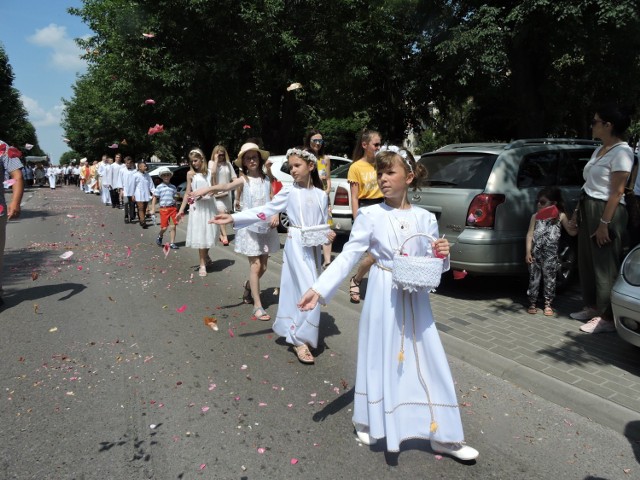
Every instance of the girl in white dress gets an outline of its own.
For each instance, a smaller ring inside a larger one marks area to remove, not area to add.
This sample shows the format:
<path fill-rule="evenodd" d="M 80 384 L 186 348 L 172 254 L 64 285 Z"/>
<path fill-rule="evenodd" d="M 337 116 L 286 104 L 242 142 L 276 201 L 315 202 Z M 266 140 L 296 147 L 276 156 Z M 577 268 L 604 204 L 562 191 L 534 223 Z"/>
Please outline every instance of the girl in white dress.
<path fill-rule="evenodd" d="M 225 214 L 217 215 L 212 221 L 219 224 L 233 222 L 235 227 L 240 229 L 263 222 L 281 212 L 286 211 L 290 221 L 288 236 L 284 249 L 278 310 L 273 327 L 274 332 L 286 339 L 287 343 L 291 344 L 299 360 L 303 363 L 314 363 L 314 358 L 309 348 L 316 348 L 318 341 L 320 313 L 319 309 L 303 312 L 297 308 L 296 303 L 307 287 L 315 281 L 320 267 L 320 245 L 334 240 L 336 234 L 328 227 L 328 198 L 322 189 L 322 185 L 316 169 L 316 157 L 309 152 L 298 149 L 289 149 L 286 154 L 294 184 L 284 187 L 267 205 L 246 209 L 233 215 Z M 243 190 L 249 190 L 247 184 Z"/>
<path fill-rule="evenodd" d="M 199 255 L 199 276 L 203 277 L 207 275 L 206 267 L 209 260 L 208 250 L 215 245 L 217 234 L 217 226 L 209 224 L 207 220 L 217 212 L 214 198 L 210 195 L 196 196 L 190 195 L 192 191 L 212 186 L 212 173 L 208 169 L 204 154 L 201 149 L 197 148 L 189 151 L 190 170 L 187 174 L 187 181 L 186 192 L 177 216 L 179 222 L 183 217 L 187 204 L 190 203 L 189 218 L 185 246 L 198 249 Z"/>
<path fill-rule="evenodd" d="M 229 159 L 228 153 L 225 147 L 221 145 L 217 145 L 212 152 L 209 164 L 209 169 L 214 172 L 215 183 L 220 184 L 226 184 L 231 182 L 237 178 L 235 171 Z M 231 191 L 219 191 L 214 193 L 214 196 L 218 213 L 230 213 L 232 209 Z M 229 245 L 229 242 L 225 225 L 219 225 L 220 230 L 219 241 L 225 246 Z"/>
<path fill-rule="evenodd" d="M 407 194 L 410 185 L 417 185 L 426 174 L 424 167 L 416 163 L 408 152 L 392 147 L 376 156 L 378 182 L 385 198 L 385 203 L 361 208 L 352 229 L 350 239 L 339 255 L 300 300 L 299 308 L 308 313 L 318 311 L 317 303 L 329 301 L 365 251 L 369 251 L 376 261 L 370 273 L 368 292 L 360 319 L 353 421 L 360 442 L 369 445 L 386 436 L 387 451 L 399 451 L 401 441 L 412 439 L 430 439 L 432 450 L 464 460 L 472 460 L 478 456 L 477 450 L 465 445 L 458 403 L 451 373 L 433 318 L 428 291 L 422 290 L 411 292 L 393 286 L 391 269 L 395 252 L 407 238 L 416 233 L 426 233 L 436 240 L 432 242 L 421 236 L 409 239 L 403 249 L 410 256 L 435 255 L 444 259 L 444 270 L 449 268 L 449 243 L 445 238 L 438 239 L 438 226 L 435 216 L 426 210 L 410 206 Z"/>
<path fill-rule="evenodd" d="M 139 221 L 142 228 L 146 229 L 148 227 L 146 223 L 146 214 L 148 203 L 151 200 L 154 187 L 152 180 L 147 172 L 147 166 L 146 162 L 142 161 L 138 163 L 138 170 L 133 177 L 133 184 L 134 188 L 132 197 L 132 201 L 136 202 L 137 205 Z"/>
<path fill-rule="evenodd" d="M 278 224 L 278 215 L 273 215 L 269 218 L 238 230 L 235 236 L 235 252 L 239 253 L 248 257 L 250 269 L 249 279 L 244 284 L 243 302 L 248 303 L 253 303 L 252 319 L 257 320 L 270 321 L 271 317 L 266 311 L 262 304 L 260 294 L 260 280 L 267 269 L 269 254 L 276 252 L 280 249 L 280 243 L 276 228 Z M 236 165 L 241 168 L 242 173 L 240 177 L 226 185 L 219 185 L 206 189 L 202 189 L 194 193 L 198 195 L 209 194 L 223 190 L 228 190 L 238 187 L 242 187 L 242 196 L 243 208 L 261 207 L 271 200 L 271 184 L 263 171 L 264 164 L 269 156 L 269 152 L 261 149 L 255 143 L 246 143 L 241 148 L 236 161 Z"/>

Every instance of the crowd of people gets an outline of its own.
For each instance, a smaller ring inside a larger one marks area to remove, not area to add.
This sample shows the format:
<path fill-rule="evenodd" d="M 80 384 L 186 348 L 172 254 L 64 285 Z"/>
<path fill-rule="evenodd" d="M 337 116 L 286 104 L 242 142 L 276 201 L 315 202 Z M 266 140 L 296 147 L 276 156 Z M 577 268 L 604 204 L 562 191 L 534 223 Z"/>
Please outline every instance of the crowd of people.
<path fill-rule="evenodd" d="M 331 259 L 331 244 L 335 237 L 330 224 L 330 161 L 324 153 L 324 138 L 319 130 L 309 130 L 303 146 L 288 149 L 286 156 L 293 184 L 282 186 L 271 176 L 269 154 L 257 141 L 243 144 L 232 164 L 225 146 L 216 145 L 208 161 L 200 148 L 189 150 L 186 194 L 178 205 L 170 168 L 159 169 L 160 182 L 156 187 L 147 172 L 147 164 L 119 154 L 90 163 L 85 159 L 58 172 L 51 166 L 45 171 L 52 189 L 59 183 L 76 185 L 86 193 L 100 194 L 103 205 L 126 210 L 127 217 L 146 230 L 148 214 L 161 213 L 156 245 L 176 249 L 176 226 L 186 219 L 186 247 L 198 250 L 198 275 L 205 277 L 212 261 L 208 252 L 217 243 L 229 245 L 227 226 L 234 226 L 234 250 L 248 259 L 248 271 L 243 294 L 244 302 L 253 306 L 252 319 L 267 321 L 273 319 L 261 301 L 260 280 L 267 271 L 269 256 L 281 248 L 277 230 L 280 213 L 286 212 L 290 222 L 284 249 L 277 310 L 272 329 L 287 342 L 301 364 L 314 364 L 314 352 L 319 340 L 320 305 L 332 300 L 342 282 L 359 262 L 360 266 L 349 282 L 350 301 L 361 302 L 359 286 L 365 274 L 371 276 L 359 326 L 353 425 L 360 441 L 368 446 L 385 437 L 388 451 L 398 451 L 403 440 L 414 438 L 429 439 L 433 450 L 465 461 L 477 458 L 478 451 L 465 444 L 459 408 L 451 372 L 436 329 L 427 288 L 404 288 L 393 276 L 394 261 L 400 245 L 408 258 L 439 257 L 442 271 L 449 269 L 449 241 L 440 235 L 435 215 L 410 203 L 407 194 L 426 178 L 427 172 L 406 149 L 384 145 L 379 131 L 363 130 L 356 143 L 349 173 L 354 222 L 349 240 L 335 259 Z M 527 239 L 525 259 L 531 270 L 528 313 L 536 313 L 541 283 L 545 315 L 553 315 L 558 241 L 561 229 L 578 236 L 581 280 L 585 309 L 571 316 L 589 321 L 580 329 L 588 334 L 610 331 L 613 327 L 609 295 L 621 261 L 621 239 L 628 220 L 623 195 L 634 166 L 634 154 L 622 138 L 630 119 L 617 108 L 603 107 L 597 110 L 592 123 L 595 137 L 603 141 L 585 168 L 583 195 L 575 212 L 568 216 L 558 187 L 546 188 L 537 193 L 537 212 L 532 216 Z M 19 215 L 20 186 L 5 214 L 4 193 L 0 198 L 0 246 L 3 251 L 6 220 Z M 21 163 L 3 154 L 2 171 L 17 179 Z M 411 275 L 424 275 L 419 267 Z M 640 179 L 634 185 L 640 195 Z"/>

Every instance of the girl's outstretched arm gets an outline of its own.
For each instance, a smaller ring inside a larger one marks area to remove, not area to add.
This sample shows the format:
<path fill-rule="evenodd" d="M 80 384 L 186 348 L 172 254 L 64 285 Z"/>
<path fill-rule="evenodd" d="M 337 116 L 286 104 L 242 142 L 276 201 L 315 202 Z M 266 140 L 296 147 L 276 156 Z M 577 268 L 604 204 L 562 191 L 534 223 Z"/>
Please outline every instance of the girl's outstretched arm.
<path fill-rule="evenodd" d="M 231 182 L 224 184 L 218 184 L 206 187 L 202 187 L 190 193 L 192 197 L 200 197 L 208 195 L 214 193 L 219 192 L 230 191 L 243 184 L 244 180 L 241 178 L 237 178 Z"/>
<path fill-rule="evenodd" d="M 231 214 L 225 214 L 219 214 L 215 216 L 208 221 L 209 224 L 220 224 L 218 225 L 227 224 L 232 224 L 234 220 Z"/>
<path fill-rule="evenodd" d="M 313 310 L 317 305 L 320 295 L 319 293 L 310 288 L 303 295 L 298 302 L 297 307 L 302 311 L 306 311 Z"/>

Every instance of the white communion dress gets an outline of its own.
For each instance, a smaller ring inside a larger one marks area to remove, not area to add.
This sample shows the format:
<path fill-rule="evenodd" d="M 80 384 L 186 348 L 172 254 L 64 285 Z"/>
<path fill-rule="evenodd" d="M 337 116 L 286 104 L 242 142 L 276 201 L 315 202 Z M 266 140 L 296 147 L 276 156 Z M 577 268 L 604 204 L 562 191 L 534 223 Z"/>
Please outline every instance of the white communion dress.
<path fill-rule="evenodd" d="M 247 256 L 258 256 L 272 254 L 280 250 L 280 242 L 277 230 L 270 227 L 268 218 L 264 221 L 260 221 L 247 227 L 243 228 L 234 225 L 237 230 L 234 243 L 235 244 L 234 251 Z M 244 184 L 242 192 L 242 200 L 243 210 L 264 206 L 270 199 L 271 188 L 268 179 L 243 176 Z"/>
<path fill-rule="evenodd" d="M 442 442 L 463 442 L 464 438 L 459 409 L 449 365 L 436 328 L 427 291 L 409 292 L 394 287 L 391 273 L 394 251 L 410 236 L 420 231 L 438 239 L 438 225 L 434 215 L 418 207 L 403 210 L 393 209 L 384 204 L 361 208 L 352 229 L 350 239 L 340 254 L 314 284 L 313 288 L 322 295 L 321 301 L 328 301 L 335 295 L 342 280 L 347 277 L 367 249 L 376 261 L 369 274 L 367 293 L 359 323 L 357 365 L 353 421 L 357 428 L 368 427 L 370 437 L 377 439 L 386 437 L 388 451 L 399 451 L 401 441 L 412 439 L 432 439 Z M 415 237 L 408 240 L 403 250 L 411 256 L 432 256 L 431 240 L 424 237 Z M 448 257 L 444 262 L 444 269 L 449 270 Z"/>
<path fill-rule="evenodd" d="M 200 249 L 207 249 L 214 246 L 218 235 L 218 226 L 207 222 L 217 214 L 216 204 L 212 195 L 207 198 L 202 197 L 190 205 L 186 239 L 185 246 Z M 211 186 L 209 179 L 200 173 L 195 173 L 192 178 L 191 183 L 191 192 L 200 188 Z"/>
<path fill-rule="evenodd" d="M 286 186 L 266 205 L 233 214 L 235 228 L 241 228 L 286 210 L 291 225 L 284 248 L 280 287 L 280 297 L 276 319 L 273 326 L 274 332 L 286 339 L 287 343 L 298 346 L 305 343 L 315 348 L 318 342 L 320 310 L 301 312 L 296 305 L 302 295 L 317 278 L 320 262 L 321 246 L 308 247 L 302 246 L 300 226 L 313 226 L 327 223 L 328 209 L 328 197 L 322 190 L 315 188 L 302 188 L 295 184 Z"/>

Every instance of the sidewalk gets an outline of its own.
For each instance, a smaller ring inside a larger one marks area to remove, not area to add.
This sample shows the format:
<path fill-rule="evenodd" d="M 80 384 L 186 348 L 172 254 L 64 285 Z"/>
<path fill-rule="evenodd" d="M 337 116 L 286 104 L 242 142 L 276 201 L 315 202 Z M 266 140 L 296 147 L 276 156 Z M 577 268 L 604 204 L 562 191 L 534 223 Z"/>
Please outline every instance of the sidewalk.
<path fill-rule="evenodd" d="M 553 317 L 545 317 L 540 310 L 535 316 L 525 312 L 526 299 L 525 295 L 526 285 L 513 279 L 486 278 L 467 278 L 458 282 L 446 280 L 436 294 L 432 295 L 432 304 L 447 353 L 489 372 L 636 440 L 640 439 L 640 357 L 638 349 L 620 339 L 616 333 L 591 335 L 582 333 L 579 328 L 582 323 L 569 318 L 569 313 L 583 308 L 577 285 L 557 296 L 554 306 L 557 314 Z"/>

